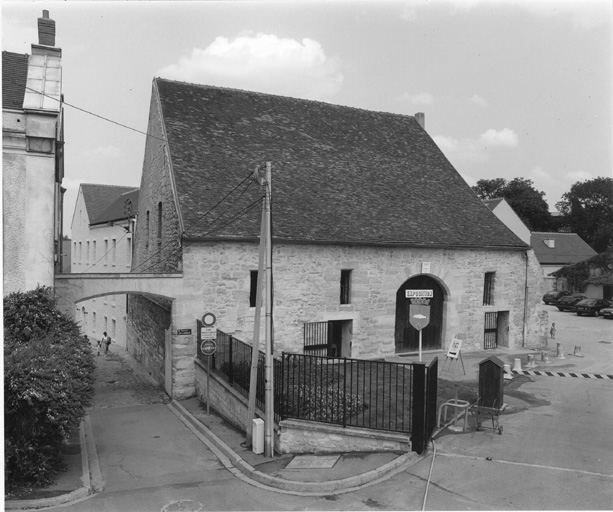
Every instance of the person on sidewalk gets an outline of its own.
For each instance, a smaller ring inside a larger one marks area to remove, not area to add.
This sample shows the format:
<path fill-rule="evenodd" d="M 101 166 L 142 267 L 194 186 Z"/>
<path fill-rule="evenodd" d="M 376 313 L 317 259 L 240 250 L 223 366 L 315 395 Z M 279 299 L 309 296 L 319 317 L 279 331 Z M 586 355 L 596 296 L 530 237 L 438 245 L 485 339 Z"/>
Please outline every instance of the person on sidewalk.
<path fill-rule="evenodd" d="M 550 331 L 550 335 L 551 339 L 555 339 L 556 329 L 555 323 L 552 323 L 552 325 Z"/>
<path fill-rule="evenodd" d="M 103 354 L 105 357 L 107 356 L 109 347 L 111 343 L 111 338 L 107 334 L 107 332 L 103 332 L 103 337 L 101 341 L 102 348 Z M 100 349 L 100 345 L 99 347 L 98 356 Z"/>

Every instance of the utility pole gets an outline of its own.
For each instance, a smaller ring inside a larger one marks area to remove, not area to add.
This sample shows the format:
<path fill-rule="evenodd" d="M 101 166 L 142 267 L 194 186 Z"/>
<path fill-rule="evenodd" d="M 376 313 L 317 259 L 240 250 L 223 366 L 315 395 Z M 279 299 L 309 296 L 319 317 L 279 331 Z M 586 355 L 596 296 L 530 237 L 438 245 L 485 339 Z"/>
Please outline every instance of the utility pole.
<path fill-rule="evenodd" d="M 264 448 L 266 457 L 274 457 L 274 391 L 273 387 L 272 340 L 273 329 L 272 320 L 272 230 L 271 204 L 272 176 L 271 162 L 266 162 L 265 199 L 266 237 L 266 310 L 265 314 L 266 324 L 265 375 L 265 441 Z"/>
<path fill-rule="evenodd" d="M 262 295 L 264 283 L 264 268 L 266 253 L 266 202 L 262 201 L 262 213 L 260 243 L 259 261 L 256 294 L 256 309 L 254 321 L 254 330 L 252 348 L 251 369 L 249 393 L 248 412 L 245 425 L 246 433 L 246 443 L 247 447 L 253 446 L 252 431 L 252 423 L 255 416 L 255 411 L 257 384 L 261 316 L 262 304 Z M 265 186 L 265 181 L 259 175 L 257 167 L 253 177 L 258 180 L 261 186 Z"/>

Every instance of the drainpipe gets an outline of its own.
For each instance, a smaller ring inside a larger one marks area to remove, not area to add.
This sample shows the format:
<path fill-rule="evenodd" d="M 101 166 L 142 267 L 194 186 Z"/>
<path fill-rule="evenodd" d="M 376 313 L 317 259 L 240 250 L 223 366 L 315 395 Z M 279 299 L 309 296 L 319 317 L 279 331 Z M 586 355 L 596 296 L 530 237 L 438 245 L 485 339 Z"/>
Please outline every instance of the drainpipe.
<path fill-rule="evenodd" d="M 526 344 L 527 328 L 527 324 L 528 292 L 528 274 L 529 260 L 528 251 L 526 250 L 524 254 L 525 258 L 525 275 L 524 298 L 524 308 L 523 325 L 522 348 L 525 348 Z"/>

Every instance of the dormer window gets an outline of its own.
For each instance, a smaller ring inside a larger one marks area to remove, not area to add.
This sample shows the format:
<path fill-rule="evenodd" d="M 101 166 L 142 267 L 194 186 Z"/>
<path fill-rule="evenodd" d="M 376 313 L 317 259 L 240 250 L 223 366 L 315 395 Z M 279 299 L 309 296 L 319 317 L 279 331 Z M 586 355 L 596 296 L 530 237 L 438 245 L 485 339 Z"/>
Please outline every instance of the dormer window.
<path fill-rule="evenodd" d="M 555 248 L 555 239 L 551 238 L 549 239 L 544 239 L 544 243 L 550 248 Z"/>

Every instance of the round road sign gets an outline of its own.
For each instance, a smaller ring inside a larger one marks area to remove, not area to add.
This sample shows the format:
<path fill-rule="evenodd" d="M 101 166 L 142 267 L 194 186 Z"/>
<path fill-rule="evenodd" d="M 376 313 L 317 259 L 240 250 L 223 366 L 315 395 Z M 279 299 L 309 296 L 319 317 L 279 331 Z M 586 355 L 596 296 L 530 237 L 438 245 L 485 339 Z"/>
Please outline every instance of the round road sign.
<path fill-rule="evenodd" d="M 209 327 L 214 325 L 216 321 L 216 316 L 212 313 L 208 312 L 203 315 L 202 320 L 203 325 Z"/>
<path fill-rule="evenodd" d="M 216 351 L 216 344 L 215 340 L 211 339 L 207 339 L 201 342 L 201 350 L 203 354 L 208 356 L 213 355 Z"/>

